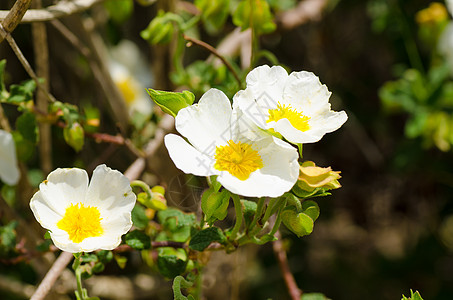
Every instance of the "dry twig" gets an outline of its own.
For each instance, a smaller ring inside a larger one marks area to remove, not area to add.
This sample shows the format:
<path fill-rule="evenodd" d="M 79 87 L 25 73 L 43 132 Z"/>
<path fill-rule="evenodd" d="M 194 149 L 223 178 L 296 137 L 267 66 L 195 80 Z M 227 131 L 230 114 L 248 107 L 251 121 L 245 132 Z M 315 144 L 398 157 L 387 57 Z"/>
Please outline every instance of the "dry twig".
<path fill-rule="evenodd" d="M 16 27 L 19 22 L 24 23 L 39 22 L 48 21 L 60 18 L 84 11 L 88 9 L 97 3 L 104 1 L 105 0 L 74 0 L 72 1 L 59 1 L 56 5 L 50 6 L 44 9 L 31 9 L 25 12 L 24 11 L 25 15 L 17 22 Z M 10 11 L 0 10 L 0 20 L 6 19 Z M 24 1 L 17 1 L 18 2 L 31 2 L 31 0 L 26 0 Z"/>
<path fill-rule="evenodd" d="M 55 282 L 66 267 L 70 263 L 73 258 L 73 254 L 68 252 L 62 252 L 58 258 L 52 266 L 42 281 L 33 295 L 29 300 L 40 300 L 44 299 L 49 292 Z"/>
<path fill-rule="evenodd" d="M 279 231 L 277 231 L 276 236 L 277 240 L 273 242 L 273 250 L 276 257 L 278 261 L 279 266 L 289 293 L 292 300 L 300 300 L 303 291 L 299 289 L 293 275 L 290 270 L 288 263 L 286 252 L 283 246 L 281 239 L 281 235 Z"/>

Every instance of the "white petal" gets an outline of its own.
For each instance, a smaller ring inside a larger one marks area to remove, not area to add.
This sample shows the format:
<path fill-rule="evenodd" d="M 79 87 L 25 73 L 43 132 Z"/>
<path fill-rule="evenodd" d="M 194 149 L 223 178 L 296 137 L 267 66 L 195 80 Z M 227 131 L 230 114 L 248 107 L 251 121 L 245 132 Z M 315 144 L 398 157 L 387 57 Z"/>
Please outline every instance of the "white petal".
<path fill-rule="evenodd" d="M 240 141 L 244 142 L 262 139 L 271 136 L 266 132 L 262 130 L 253 120 L 248 117 L 240 107 L 240 106 L 236 101 L 233 105 L 232 121 L 231 124 L 232 138 L 235 142 Z"/>
<path fill-rule="evenodd" d="M 45 181 L 41 183 L 39 187 L 41 195 L 42 201 L 46 203 L 51 209 L 61 215 L 64 215 L 66 208 L 71 204 L 76 204 L 84 201 L 88 185 L 88 176 L 85 170 L 74 168 L 58 168 L 50 173 Z"/>
<path fill-rule="evenodd" d="M 178 132 L 189 140 L 192 145 L 200 151 L 209 155 L 213 155 L 215 151 L 215 146 L 229 140 L 231 135 L 230 130 L 230 121 L 232 110 L 230 102 L 224 93 L 216 89 L 210 89 L 202 96 L 198 103 L 180 110 L 175 119 L 175 125 Z"/>
<path fill-rule="evenodd" d="M 329 110 L 330 108 L 329 99 L 331 95 L 326 85 L 321 84 L 318 77 L 311 72 L 302 71 L 300 72 L 292 72 L 289 76 L 284 89 L 283 99 L 281 104 L 290 104 L 293 108 L 307 116 L 310 116 L 320 111 Z"/>
<path fill-rule="evenodd" d="M 246 78 L 247 88 L 251 90 L 254 97 L 260 107 L 264 107 L 268 109 L 273 108 L 277 102 L 281 101 L 284 87 L 286 81 L 288 77 L 286 70 L 280 66 L 276 66 L 270 67 L 266 65 L 258 67 L 254 69 L 248 74 Z M 274 105 L 270 103 L 276 103 Z"/>
<path fill-rule="evenodd" d="M 164 137 L 164 142 L 167 149 L 171 158 L 175 164 L 177 168 L 183 171 L 183 172 L 193 174 L 197 176 L 208 176 L 217 174 L 217 171 L 213 167 L 215 162 L 213 156 L 209 156 L 202 153 L 189 144 L 183 139 L 181 137 L 174 134 L 169 134 Z"/>
<path fill-rule="evenodd" d="M 7 132 L 3 130 L 0 130 L 0 179 L 4 182 L 9 185 L 16 185 L 19 179 L 20 175 L 18 167 L 17 159 L 16 155 L 15 144 L 11 133 Z"/>
<path fill-rule="evenodd" d="M 61 230 L 54 230 L 56 231 L 51 231 L 50 235 L 52 240 L 56 247 L 64 251 L 72 253 L 76 253 L 84 251 L 83 249 L 82 251 L 80 244 L 74 243 L 73 242 L 69 240 L 69 236 L 65 231 Z"/>
<path fill-rule="evenodd" d="M 85 203 L 88 205 L 98 207 L 102 215 L 104 210 L 127 211 L 131 211 L 135 204 L 136 198 L 135 194 L 132 191 L 129 180 L 120 172 L 112 169 L 103 164 L 96 167 L 94 171 L 87 191 Z"/>
<path fill-rule="evenodd" d="M 36 219 L 45 229 L 52 230 L 61 219 L 64 216 L 51 204 L 49 204 L 43 196 L 41 190 L 35 193 L 30 202 L 30 207 Z"/>
<path fill-rule="evenodd" d="M 277 107 L 278 102 L 282 102 L 283 91 L 288 75 L 285 69 L 279 66 L 273 66 L 271 69 L 267 64 L 253 69 L 247 76 L 247 88 L 238 92 L 234 97 L 233 100 L 250 120 L 252 120 L 255 124 L 261 128 L 266 129 L 270 128 L 266 122 L 269 117 L 269 110 Z"/>
<path fill-rule="evenodd" d="M 348 118 L 346 112 L 344 111 L 337 112 L 333 111 L 327 111 L 322 114 L 317 116 L 312 119 L 314 120 L 310 120 L 310 126 L 314 128 L 322 128 L 322 132 L 328 133 L 332 132 L 338 129 L 346 122 Z"/>
<path fill-rule="evenodd" d="M 290 190 L 294 185 L 297 180 L 299 172 L 298 154 L 295 148 L 284 142 L 276 138 L 272 138 L 260 141 L 256 143 L 254 148 L 260 148 L 259 153 L 263 161 L 264 167 L 252 173 L 249 178 L 243 181 L 224 171 L 218 178 L 219 182 L 226 188 L 232 192 L 243 196 L 252 197 L 277 197 Z"/>

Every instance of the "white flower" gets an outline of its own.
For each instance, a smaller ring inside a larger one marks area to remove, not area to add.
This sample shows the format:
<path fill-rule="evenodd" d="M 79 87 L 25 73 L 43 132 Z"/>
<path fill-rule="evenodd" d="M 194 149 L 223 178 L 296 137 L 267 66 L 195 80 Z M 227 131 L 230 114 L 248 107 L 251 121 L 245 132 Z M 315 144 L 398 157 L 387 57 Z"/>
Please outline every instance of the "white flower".
<path fill-rule="evenodd" d="M 299 72 L 293 72 L 289 75 L 281 66 L 270 67 L 265 65 L 256 68 L 248 74 L 246 80 L 247 86 L 245 90 L 240 91 L 234 96 L 234 100 L 239 106 L 246 116 L 262 129 L 274 131 L 280 134 L 291 143 L 311 143 L 319 141 L 325 134 L 337 130 L 348 118 L 344 111 L 338 112 L 332 111 L 329 102 L 330 93 L 325 85 L 321 84 L 317 76 L 310 72 L 303 71 Z"/>
<path fill-rule="evenodd" d="M 55 245 L 62 250 L 73 253 L 94 251 L 98 249 L 111 250 L 120 244 L 122 235 L 126 233 L 132 226 L 131 211 L 135 205 L 136 197 L 131 189 L 129 181 L 124 175 L 103 165 L 99 165 L 94 171 L 90 182 L 88 185 L 88 176 L 85 170 L 74 168 L 57 169 L 50 173 L 45 181 L 40 184 L 39 191 L 35 193 L 30 202 L 30 206 L 36 219 L 44 228 L 49 230 L 52 239 Z"/>
<path fill-rule="evenodd" d="M 453 0 L 446 0 L 446 4 L 447 8 L 451 15 L 453 15 Z"/>
<path fill-rule="evenodd" d="M 178 168 L 185 172 L 200 176 L 218 175 L 218 181 L 227 189 L 236 194 L 252 197 L 261 197 L 265 196 L 276 197 L 291 189 L 297 180 L 299 165 L 297 161 L 298 155 L 297 150 L 287 143 L 268 134 L 243 117 L 242 113 L 236 106 L 232 109 L 229 100 L 220 90 L 211 89 L 203 95 L 198 104 L 187 107 L 179 111 L 176 117 L 176 128 L 190 143 L 190 144 L 178 135 L 170 134 L 165 137 L 165 144 L 173 161 Z"/>
<path fill-rule="evenodd" d="M 148 95 L 145 86 L 152 86 L 150 78 L 152 77 L 148 69 L 146 60 L 140 52 L 139 49 L 133 42 L 126 40 L 122 40 L 118 45 L 111 49 L 110 54 L 109 68 L 113 80 L 125 100 L 131 116 L 136 112 L 138 112 L 144 115 L 151 115 L 153 104 Z"/>
<path fill-rule="evenodd" d="M 15 144 L 11 133 L 7 132 L 3 130 L 0 130 L 0 179 L 4 182 L 9 185 L 16 185 L 19 179 L 20 175 L 16 154 Z"/>

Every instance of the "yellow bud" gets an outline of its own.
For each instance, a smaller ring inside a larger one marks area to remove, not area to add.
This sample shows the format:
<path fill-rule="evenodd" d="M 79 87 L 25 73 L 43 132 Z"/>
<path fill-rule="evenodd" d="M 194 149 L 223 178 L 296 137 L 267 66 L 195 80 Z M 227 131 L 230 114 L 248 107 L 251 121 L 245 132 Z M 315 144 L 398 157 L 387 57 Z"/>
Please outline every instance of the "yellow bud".
<path fill-rule="evenodd" d="M 297 184 L 300 189 L 310 192 L 317 188 L 336 189 L 342 186 L 340 184 L 338 181 L 339 177 L 341 179 L 340 172 L 334 171 L 329 167 L 324 168 L 316 166 L 314 162 L 306 161 L 300 167 L 300 171 L 298 180 Z"/>
<path fill-rule="evenodd" d="M 448 17 L 448 13 L 445 6 L 442 3 L 434 2 L 429 5 L 429 7 L 419 11 L 416 15 L 416 19 L 417 23 L 422 24 L 428 24 L 439 23 L 446 20 Z"/>

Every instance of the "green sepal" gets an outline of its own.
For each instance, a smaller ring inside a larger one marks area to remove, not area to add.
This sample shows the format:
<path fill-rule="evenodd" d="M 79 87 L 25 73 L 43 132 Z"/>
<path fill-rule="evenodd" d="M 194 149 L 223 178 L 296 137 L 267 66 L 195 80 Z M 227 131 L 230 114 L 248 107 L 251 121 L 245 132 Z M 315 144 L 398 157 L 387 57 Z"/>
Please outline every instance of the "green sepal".
<path fill-rule="evenodd" d="M 158 91 L 151 89 L 147 89 L 147 91 L 152 100 L 165 112 L 175 117 L 180 110 L 188 106 L 192 105 L 195 99 L 195 95 L 189 91 L 176 92 Z"/>
<path fill-rule="evenodd" d="M 402 295 L 402 299 L 400 300 L 423 300 L 423 299 L 418 291 L 413 292 L 412 289 L 410 290 L 411 294 L 410 298 L 405 297 L 407 296 Z"/>
<path fill-rule="evenodd" d="M 209 220 L 213 217 L 217 220 L 222 220 L 226 217 L 227 213 L 228 206 L 229 204 L 230 194 L 228 190 L 224 189 L 220 192 L 216 192 L 211 188 L 206 190 L 202 197 L 201 202 L 201 207 L 206 216 L 206 219 Z"/>
<path fill-rule="evenodd" d="M 63 130 L 63 135 L 65 140 L 67 144 L 73 148 L 76 152 L 78 152 L 83 148 L 84 144 L 84 129 L 79 123 L 75 122 L 70 125 L 67 125 Z"/>
<path fill-rule="evenodd" d="M 297 213 L 295 206 L 290 206 L 285 208 L 281 214 L 282 220 L 286 227 L 294 233 L 299 237 L 311 234 L 313 230 L 314 224 L 314 220 L 310 216 L 303 212 Z"/>
<path fill-rule="evenodd" d="M 291 190 L 297 197 L 304 199 L 310 198 L 328 196 L 332 194 L 325 188 L 316 188 L 312 191 L 311 192 L 301 189 L 296 183 Z"/>

